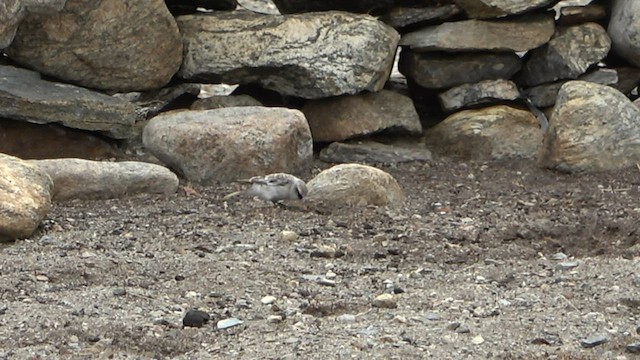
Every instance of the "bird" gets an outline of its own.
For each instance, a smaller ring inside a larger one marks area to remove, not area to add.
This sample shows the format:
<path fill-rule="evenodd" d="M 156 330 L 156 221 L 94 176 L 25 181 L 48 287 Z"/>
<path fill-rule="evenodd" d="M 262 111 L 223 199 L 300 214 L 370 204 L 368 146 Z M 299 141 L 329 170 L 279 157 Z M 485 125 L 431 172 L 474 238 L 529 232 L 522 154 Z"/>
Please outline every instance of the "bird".
<path fill-rule="evenodd" d="M 247 189 L 234 192 L 225 196 L 224 200 L 240 195 L 244 195 L 259 198 L 266 201 L 270 201 L 274 204 L 284 200 L 298 200 L 304 198 L 308 192 L 306 184 L 303 180 L 293 175 L 285 173 L 275 173 L 262 176 L 255 176 L 248 179 L 239 180 L 236 182 L 251 184 Z"/>

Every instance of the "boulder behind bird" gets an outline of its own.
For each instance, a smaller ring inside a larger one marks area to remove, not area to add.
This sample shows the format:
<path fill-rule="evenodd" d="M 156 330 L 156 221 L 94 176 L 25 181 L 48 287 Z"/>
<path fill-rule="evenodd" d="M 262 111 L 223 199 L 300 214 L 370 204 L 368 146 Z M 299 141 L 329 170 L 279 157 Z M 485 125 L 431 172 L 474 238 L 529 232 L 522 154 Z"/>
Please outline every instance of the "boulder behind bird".
<path fill-rule="evenodd" d="M 258 197 L 263 200 L 275 203 L 285 200 L 296 200 L 301 199 L 307 195 L 308 190 L 304 181 L 292 175 L 284 173 L 276 173 L 263 176 L 257 176 L 244 180 L 238 180 L 238 182 L 251 184 L 249 188 L 226 195 L 224 201 L 235 196 L 242 195 L 254 197 Z"/>

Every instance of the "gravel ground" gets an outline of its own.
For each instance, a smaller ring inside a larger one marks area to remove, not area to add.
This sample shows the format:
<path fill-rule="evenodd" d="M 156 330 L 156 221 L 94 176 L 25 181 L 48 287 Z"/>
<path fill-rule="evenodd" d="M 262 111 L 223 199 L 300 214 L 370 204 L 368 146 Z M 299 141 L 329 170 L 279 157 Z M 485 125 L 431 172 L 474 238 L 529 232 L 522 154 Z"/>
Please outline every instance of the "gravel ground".
<path fill-rule="evenodd" d="M 232 185 L 204 188 L 185 184 L 171 197 L 141 196 L 120 200 L 57 203 L 36 236 L 0 248 L 0 359 L 150 359 L 199 359 L 222 358 L 249 359 L 399 359 L 422 358 L 447 359 L 633 359 L 639 357 L 625 348 L 640 341 L 640 202 L 640 170 L 635 168 L 615 173 L 570 176 L 542 170 L 524 162 L 478 163 L 443 160 L 431 165 L 405 165 L 384 169 L 394 175 L 409 196 L 402 208 L 337 209 L 333 214 L 293 210 L 256 201 L 225 203 L 220 199 L 236 188 Z M 183 316 L 193 308 L 209 313 L 211 320 L 199 328 L 182 326 Z M 236 318 L 243 323 L 226 329 L 217 329 L 218 320 Z M 608 342 L 587 349 L 581 341 L 603 338 Z"/>

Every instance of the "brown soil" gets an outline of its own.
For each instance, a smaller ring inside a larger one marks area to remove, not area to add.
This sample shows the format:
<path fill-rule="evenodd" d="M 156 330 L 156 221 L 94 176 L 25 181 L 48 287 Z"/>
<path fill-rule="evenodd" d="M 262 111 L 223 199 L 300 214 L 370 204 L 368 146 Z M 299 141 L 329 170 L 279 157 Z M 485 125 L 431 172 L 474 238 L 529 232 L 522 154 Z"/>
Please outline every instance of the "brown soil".
<path fill-rule="evenodd" d="M 396 209 L 339 210 L 332 214 L 294 210 L 255 201 L 224 203 L 221 199 L 233 186 L 203 188 L 186 184 L 174 197 L 140 196 L 122 200 L 79 201 L 57 204 L 36 236 L 0 248 L 0 359 L 105 358 L 207 359 L 212 358 L 272 359 L 409 358 L 459 359 L 497 358 L 630 359 L 635 356 L 625 351 L 626 345 L 639 342 L 640 308 L 640 169 L 634 168 L 619 172 L 588 175 L 565 175 L 539 169 L 525 162 L 485 163 L 442 161 L 432 165 L 406 165 L 383 169 L 395 176 L 408 195 L 405 205 Z M 212 321 L 200 328 L 182 328 L 182 317 L 195 307 L 212 315 Z M 373 308 L 371 300 L 383 293 L 396 293 L 397 308 Z M 606 336 L 608 343 L 588 349 L 581 347 L 580 340 L 598 335 Z M 243 321 L 242 325 L 218 331 L 215 322 L 232 316 Z M 313 275 L 333 277 L 336 286 L 318 284 Z M 281 231 L 293 230 L 300 238 L 283 240 Z M 277 298 L 274 305 L 262 305 L 260 299 L 269 295 Z"/>

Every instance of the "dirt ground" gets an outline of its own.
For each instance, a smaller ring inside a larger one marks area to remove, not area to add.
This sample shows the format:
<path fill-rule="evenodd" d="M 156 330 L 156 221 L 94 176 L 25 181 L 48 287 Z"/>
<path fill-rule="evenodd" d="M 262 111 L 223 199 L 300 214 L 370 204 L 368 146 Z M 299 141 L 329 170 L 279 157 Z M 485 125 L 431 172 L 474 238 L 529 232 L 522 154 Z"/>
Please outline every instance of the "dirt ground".
<path fill-rule="evenodd" d="M 174 196 L 137 196 L 128 199 L 101 201 L 75 201 L 57 204 L 34 237 L 0 248 L 0 359 L 170 359 L 416 359 L 638 359 L 624 348 L 640 341 L 640 169 L 591 175 L 566 175 L 543 170 L 527 162 L 483 163 L 440 160 L 433 164 L 410 164 L 384 169 L 394 175 L 408 195 L 402 208 L 341 209 L 331 214 L 280 208 L 256 200 L 224 203 L 221 197 L 237 188 L 232 185 L 205 188 L 184 184 Z M 181 327 L 186 311 L 197 308 L 210 314 L 212 320 L 201 328 Z M 374 297 L 393 292 L 397 308 L 372 307 Z M 243 324 L 223 330 L 215 329 L 218 319 L 238 318 Z M 604 336 L 607 342 L 589 349 L 581 346 L 582 339 Z M 269 295 L 276 299 L 273 304 L 263 305 L 260 300 Z M 297 233 L 297 239 L 282 236 L 283 229 Z M 317 162 L 315 172 L 330 165 Z"/>

